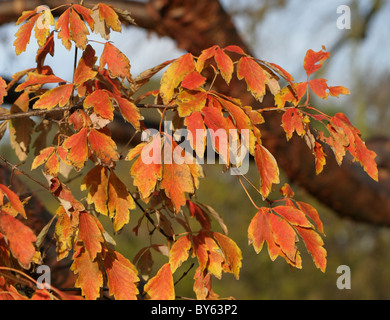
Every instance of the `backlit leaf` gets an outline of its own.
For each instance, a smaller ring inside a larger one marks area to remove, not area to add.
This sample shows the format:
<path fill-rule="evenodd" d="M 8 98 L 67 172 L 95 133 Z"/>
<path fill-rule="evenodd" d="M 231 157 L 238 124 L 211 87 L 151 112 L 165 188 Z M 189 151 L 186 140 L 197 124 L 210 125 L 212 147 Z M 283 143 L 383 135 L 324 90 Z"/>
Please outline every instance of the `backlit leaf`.
<path fill-rule="evenodd" d="M 93 79 L 98 73 L 95 69 L 94 71 L 93 68 L 97 59 L 95 55 L 95 50 L 89 45 L 88 44 L 83 54 L 78 63 L 76 70 L 75 69 L 74 77 L 73 81 L 75 86 L 78 86 L 89 80 Z"/>
<path fill-rule="evenodd" d="M 283 114 L 282 119 L 282 126 L 284 129 L 286 133 L 287 140 L 291 139 L 291 138 L 293 134 L 295 130 L 299 136 L 303 136 L 306 132 L 304 126 L 304 118 L 302 113 L 296 108 L 290 108 Z"/>
<path fill-rule="evenodd" d="M 15 212 L 20 214 L 25 218 L 27 218 L 24 207 L 18 196 L 14 192 L 4 185 L 0 184 L 0 195 L 1 199 L 0 200 L 0 204 L 3 205 L 3 195 L 5 194 L 10 204 L 15 211 Z"/>
<path fill-rule="evenodd" d="M 264 69 L 255 61 L 249 57 L 242 57 L 239 61 L 237 65 L 237 75 L 240 80 L 245 79 L 248 89 L 257 100 L 261 101 L 266 91 L 266 77 Z"/>
<path fill-rule="evenodd" d="M 316 52 L 310 49 L 309 49 L 306 54 L 304 61 L 304 69 L 306 70 L 307 76 L 309 76 L 313 73 L 319 70 L 324 62 L 326 60 L 329 58 L 330 54 L 329 52 L 321 51 Z"/>
<path fill-rule="evenodd" d="M 186 75 L 183 80 L 181 86 L 189 90 L 193 90 L 198 88 L 202 86 L 206 81 L 207 79 L 204 77 L 198 72 L 194 70 Z"/>
<path fill-rule="evenodd" d="M 177 268 L 181 266 L 183 262 L 187 260 L 189 256 L 189 251 L 192 245 L 189 236 L 183 236 L 178 239 L 172 246 L 170 250 L 169 257 L 169 262 L 171 269 L 172 273 L 174 273 L 177 269 Z"/>
<path fill-rule="evenodd" d="M 325 272 L 327 261 L 326 259 L 327 253 L 325 248 L 323 248 L 324 243 L 321 237 L 314 230 L 300 227 L 297 227 L 297 231 L 304 241 L 306 247 L 308 251 L 311 255 L 316 266 L 318 268 L 323 272 Z"/>
<path fill-rule="evenodd" d="M 155 276 L 148 281 L 144 286 L 144 290 L 148 298 L 152 300 L 175 300 L 175 294 L 172 274 L 171 269 L 169 263 L 165 263 L 160 269 Z"/>
<path fill-rule="evenodd" d="M 88 137 L 88 141 L 91 149 L 95 154 L 101 161 L 104 165 L 110 165 L 113 161 L 117 161 L 119 159 L 119 155 L 116 151 L 116 145 L 114 141 L 110 137 L 105 134 L 94 129 L 92 129 L 89 133 Z"/>
<path fill-rule="evenodd" d="M 207 96 L 206 92 L 202 90 L 198 91 L 190 91 L 184 90 L 179 93 L 177 97 L 176 102 L 178 106 L 178 112 L 180 117 L 186 117 L 190 115 L 194 112 L 198 112 L 202 110 L 206 103 Z"/>
<path fill-rule="evenodd" d="M 124 80 L 125 78 L 130 82 L 132 78 L 130 72 L 130 63 L 128 59 L 120 50 L 110 43 L 106 41 L 99 63 L 100 69 L 104 68 L 106 64 L 110 75 L 113 78 L 118 77 Z"/>
<path fill-rule="evenodd" d="M 86 250 L 88 253 L 92 262 L 96 258 L 97 254 L 102 251 L 102 245 L 104 242 L 104 240 L 102 232 L 103 228 L 99 221 L 93 216 L 87 212 L 83 211 L 84 212 L 80 212 L 79 221 L 79 227 L 78 240 L 83 242 Z"/>
<path fill-rule="evenodd" d="M 84 165 L 88 157 L 88 149 L 87 142 L 88 128 L 82 128 L 79 132 L 74 134 L 66 139 L 63 144 L 63 148 L 69 149 L 67 157 L 67 160 L 74 166 L 76 170 L 80 170 Z"/>
<path fill-rule="evenodd" d="M 45 92 L 44 94 L 40 96 L 38 101 L 34 104 L 33 109 L 45 109 L 50 110 L 57 106 L 62 107 L 66 105 L 69 101 L 73 90 L 73 84 L 65 84 L 67 85 L 62 85 L 54 88 Z"/>
<path fill-rule="evenodd" d="M 114 115 L 113 112 L 114 109 L 109 95 L 105 90 L 97 89 L 99 90 L 96 90 L 90 94 L 84 99 L 83 105 L 84 109 L 93 108 L 94 112 L 101 116 L 102 117 L 111 120 L 113 120 Z"/>
<path fill-rule="evenodd" d="M 192 148 L 196 153 L 199 158 L 203 158 L 205 150 L 207 135 L 206 126 L 205 128 L 203 117 L 201 113 L 196 111 L 184 118 L 184 123 L 187 127 L 188 131 L 191 133 L 192 137 L 189 141 Z"/>
<path fill-rule="evenodd" d="M 176 60 L 172 63 L 164 73 L 161 79 L 160 92 L 161 96 L 163 100 L 164 104 L 169 104 L 169 103 L 173 97 L 175 88 L 177 88 L 180 83 L 184 78 L 187 74 L 195 70 L 195 66 L 194 59 L 191 53 L 187 53 Z"/>
<path fill-rule="evenodd" d="M 232 72 L 233 74 L 234 68 L 233 63 L 231 59 L 222 49 L 218 47 L 215 52 L 214 58 L 220 71 L 222 76 L 226 82 L 228 84 L 229 84 L 232 77 Z"/>

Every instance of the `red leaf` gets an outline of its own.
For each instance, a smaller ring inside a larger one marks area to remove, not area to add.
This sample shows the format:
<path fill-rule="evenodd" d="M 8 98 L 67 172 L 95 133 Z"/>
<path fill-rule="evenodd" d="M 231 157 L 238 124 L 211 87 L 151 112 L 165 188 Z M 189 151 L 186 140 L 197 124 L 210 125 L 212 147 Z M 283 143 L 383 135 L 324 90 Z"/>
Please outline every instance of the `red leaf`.
<path fill-rule="evenodd" d="M 63 144 L 63 148 L 70 149 L 67 156 L 67 160 L 74 166 L 77 171 L 81 169 L 84 165 L 84 164 L 88 157 L 88 151 L 87 140 L 88 128 L 82 128 L 78 133 L 74 134 L 66 139 Z"/>
<path fill-rule="evenodd" d="M 204 271 L 199 267 L 198 267 L 195 272 L 194 279 L 195 280 L 193 288 L 194 291 L 198 300 L 204 300 L 206 299 L 211 300 L 218 299 L 219 296 L 213 291 L 212 287 L 211 278 L 211 274 Z"/>
<path fill-rule="evenodd" d="M 11 251 L 13 256 L 17 259 L 19 263 L 23 268 L 28 269 L 30 268 L 30 264 L 35 254 L 35 247 L 33 243 L 36 241 L 36 237 L 32 230 L 15 218 L 4 211 L 0 211 L 0 234 L 4 235 L 7 239 L 10 251 Z M 4 191 L 4 188 L 0 189 Z"/>
<path fill-rule="evenodd" d="M 178 239 L 172 246 L 169 253 L 169 263 L 171 268 L 172 274 L 181 266 L 183 262 L 187 260 L 189 256 L 189 251 L 192 245 L 189 236 L 183 236 Z"/>
<path fill-rule="evenodd" d="M 75 274 L 79 274 L 77 280 L 75 284 L 76 287 L 81 288 L 83 296 L 90 300 L 94 300 L 100 297 L 100 289 L 103 285 L 103 276 L 97 261 L 91 261 L 90 256 L 85 251 L 83 247 L 77 249 L 78 250 L 74 256 L 73 265 L 72 263 L 71 269 Z"/>
<path fill-rule="evenodd" d="M 93 108 L 94 112 L 106 119 L 113 120 L 114 114 L 113 115 L 114 108 L 111 101 L 109 94 L 104 90 L 100 89 L 96 90 L 90 94 L 84 99 L 83 105 L 84 109 Z"/>
<path fill-rule="evenodd" d="M 304 118 L 302 113 L 296 108 L 290 108 L 283 114 L 282 119 L 282 126 L 284 129 L 286 133 L 287 140 L 289 140 L 292 136 L 294 132 L 295 130 L 299 136 L 304 136 L 306 132 L 304 126 Z"/>
<path fill-rule="evenodd" d="M 163 100 L 163 104 L 168 104 L 172 99 L 174 95 L 174 91 L 182 81 L 187 74 L 195 70 L 195 66 L 194 59 L 191 53 L 187 53 L 176 60 L 172 63 L 164 73 L 161 79 L 160 94 Z"/>
<path fill-rule="evenodd" d="M 171 269 L 169 263 L 165 263 L 160 269 L 157 274 L 146 283 L 144 287 L 144 291 L 151 300 L 175 300 L 175 294 L 172 274 Z"/>
<path fill-rule="evenodd" d="M 191 215 L 191 217 L 195 217 L 195 218 L 201 225 L 203 229 L 210 230 L 211 228 L 211 221 L 209 216 L 201 207 L 189 200 L 187 200 L 186 204 L 189 211 Z"/>
<path fill-rule="evenodd" d="M 321 68 L 324 61 L 328 59 L 331 53 L 322 51 L 314 52 L 313 50 L 309 49 L 306 54 L 305 58 L 304 59 L 304 69 L 306 70 L 307 76 L 309 76 Z"/>
<path fill-rule="evenodd" d="M 119 253 L 115 251 L 114 252 L 110 252 L 107 253 L 103 262 L 107 276 L 107 283 L 109 290 L 109 294 L 114 296 L 116 300 L 136 300 L 138 292 L 137 284 L 139 280 L 136 269 L 130 262 Z"/>
<path fill-rule="evenodd" d="M 117 77 L 123 80 L 126 78 L 130 82 L 132 79 L 130 72 L 130 63 L 128 59 L 120 50 L 110 43 L 106 41 L 99 63 L 100 69 L 104 68 L 106 64 L 110 75 L 113 78 Z"/>
<path fill-rule="evenodd" d="M 66 105 L 69 101 L 73 90 L 73 84 L 63 85 L 59 86 L 47 91 L 41 95 L 38 101 L 34 104 L 33 109 L 45 109 L 50 110 L 57 106 L 62 107 Z"/>
<path fill-rule="evenodd" d="M 326 257 L 327 253 L 323 246 L 323 241 L 321 237 L 313 230 L 299 227 L 296 227 L 297 231 L 304 241 L 305 244 L 308 251 L 312 256 L 314 262 L 317 268 L 318 268 L 323 272 L 325 272 L 327 262 Z"/>
<path fill-rule="evenodd" d="M 114 224 L 114 232 L 119 232 L 123 227 L 123 226 L 129 222 L 129 210 L 135 209 L 135 205 L 134 201 L 126 187 L 124 183 L 111 171 L 110 176 L 108 182 L 108 204 L 109 216 L 113 218 Z"/>
<path fill-rule="evenodd" d="M 218 46 L 215 52 L 214 58 L 220 71 L 222 76 L 226 82 L 228 84 L 229 84 L 232 77 L 232 72 L 233 74 L 234 68 L 231 58 L 220 48 Z"/>
<path fill-rule="evenodd" d="M 109 136 L 94 129 L 92 129 L 89 133 L 88 137 L 88 141 L 91 149 L 95 154 L 101 161 L 104 165 L 110 165 L 113 161 L 117 161 L 119 159 L 119 155 L 116 151 L 116 144 Z"/>
<path fill-rule="evenodd" d="M 71 8 L 69 16 L 69 25 L 71 38 L 75 43 L 75 45 L 79 48 L 83 50 L 85 50 L 86 47 L 88 43 L 88 40 L 86 36 L 89 35 L 88 29 L 87 28 L 85 24 L 81 19 L 78 13 L 72 8 Z"/>
<path fill-rule="evenodd" d="M 183 80 L 181 86 L 189 90 L 193 90 L 198 88 L 202 86 L 206 81 L 207 79 L 204 77 L 198 72 L 194 70 L 186 75 Z"/>
<path fill-rule="evenodd" d="M 327 99 L 328 95 L 327 88 L 328 90 L 327 81 L 328 80 L 320 78 L 318 79 L 314 79 L 309 81 L 309 85 L 311 89 L 319 98 L 323 99 Z"/>
<path fill-rule="evenodd" d="M 102 245 L 104 242 L 103 233 L 103 228 L 99 221 L 95 217 L 85 211 L 81 211 L 79 218 L 79 227 L 78 240 L 83 242 L 92 262 L 95 259 L 98 253 L 102 252 Z"/>
<path fill-rule="evenodd" d="M 95 55 L 95 50 L 89 45 L 88 44 L 82 56 L 79 61 L 76 69 L 75 72 L 73 80 L 75 86 L 78 86 L 89 80 L 93 79 L 98 73 L 97 71 L 93 70 L 93 68 L 97 59 Z"/>
<path fill-rule="evenodd" d="M 239 61 L 237 65 L 237 73 L 238 79 L 245 79 L 248 89 L 257 100 L 261 101 L 266 91 L 266 76 L 264 71 L 262 67 L 255 61 L 249 57 L 242 57 Z"/>
<path fill-rule="evenodd" d="M 275 159 L 272 155 L 266 148 L 259 144 L 256 144 L 255 153 L 255 160 L 260 177 L 260 184 L 261 182 L 260 192 L 265 199 L 271 191 L 272 185 L 280 183 L 279 176 L 279 170 Z"/>

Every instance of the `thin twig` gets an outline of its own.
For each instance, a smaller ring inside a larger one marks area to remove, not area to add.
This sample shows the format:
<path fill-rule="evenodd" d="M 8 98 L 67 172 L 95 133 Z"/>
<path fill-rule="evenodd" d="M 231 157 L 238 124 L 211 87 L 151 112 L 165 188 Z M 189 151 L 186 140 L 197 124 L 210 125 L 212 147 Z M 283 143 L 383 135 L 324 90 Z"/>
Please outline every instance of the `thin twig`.
<path fill-rule="evenodd" d="M 194 263 L 192 263 L 190 267 L 185 271 L 179 279 L 174 282 L 174 286 L 176 286 L 189 272 L 194 266 Z"/>

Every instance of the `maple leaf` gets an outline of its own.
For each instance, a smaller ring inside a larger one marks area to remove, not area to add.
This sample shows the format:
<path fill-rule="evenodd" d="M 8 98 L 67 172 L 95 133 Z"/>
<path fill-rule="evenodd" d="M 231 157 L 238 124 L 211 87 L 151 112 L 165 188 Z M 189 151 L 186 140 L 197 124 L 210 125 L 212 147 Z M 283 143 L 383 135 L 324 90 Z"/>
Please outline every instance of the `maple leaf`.
<path fill-rule="evenodd" d="M 282 119 L 282 126 L 286 133 L 287 140 L 291 139 L 293 133 L 296 131 L 298 135 L 302 136 L 306 133 L 305 128 L 304 116 L 303 115 L 297 108 L 290 108 L 283 114 Z"/>
<path fill-rule="evenodd" d="M 88 140 L 90 148 L 101 161 L 103 164 L 108 165 L 112 164 L 113 161 L 117 161 L 119 159 L 119 155 L 116 151 L 116 145 L 114 141 L 106 134 L 94 129 L 91 129 L 88 135 Z"/>
<path fill-rule="evenodd" d="M 114 108 L 111 101 L 110 96 L 105 90 L 97 89 L 99 90 L 96 90 L 90 94 L 84 99 L 83 105 L 84 109 L 93 108 L 94 112 L 106 119 L 113 120 L 114 114 L 113 115 Z"/>
<path fill-rule="evenodd" d="M 73 84 L 67 84 L 59 86 L 47 91 L 39 97 L 39 100 L 34 103 L 33 108 L 36 109 L 45 109 L 50 110 L 57 106 L 62 107 L 66 105 L 69 101 L 73 90 Z"/>
<path fill-rule="evenodd" d="M 260 184 L 261 182 L 260 192 L 265 199 L 271 191 L 272 185 L 280 183 L 279 176 L 279 170 L 275 159 L 272 155 L 266 148 L 259 144 L 256 144 L 254 157 L 260 177 Z"/>
<path fill-rule="evenodd" d="M 114 232 L 117 232 L 123 228 L 123 226 L 129 222 L 129 211 L 135 209 L 135 205 L 134 201 L 126 187 L 124 183 L 111 171 L 110 176 L 108 182 L 108 204 L 109 216 L 113 218 L 114 224 Z"/>
<path fill-rule="evenodd" d="M 89 188 L 87 199 L 88 204 L 94 204 L 96 211 L 104 215 L 108 215 L 107 203 L 108 199 L 108 193 L 107 189 L 108 185 L 108 172 L 107 168 L 103 166 L 97 165 L 89 171 L 87 175 L 84 178 L 80 187 L 82 191 Z"/>
<path fill-rule="evenodd" d="M 185 117 L 189 116 L 194 112 L 198 112 L 202 110 L 206 103 L 207 97 L 207 93 L 203 90 L 196 90 L 190 91 L 184 90 L 179 93 L 177 97 L 176 102 L 178 106 L 178 112 L 180 117 Z"/>
<path fill-rule="evenodd" d="M 79 217 L 79 227 L 78 240 L 83 242 L 86 250 L 90 257 L 91 261 L 95 260 L 97 254 L 102 251 L 102 244 L 104 243 L 103 230 L 104 230 L 101 224 L 95 217 L 85 211 L 81 211 Z"/>
<path fill-rule="evenodd" d="M 95 50 L 89 45 L 88 44 L 82 56 L 79 61 L 76 69 L 74 75 L 73 82 L 76 87 L 91 79 L 95 78 L 98 73 L 97 71 L 93 69 L 94 66 L 97 59 L 95 55 Z"/>
<path fill-rule="evenodd" d="M 73 247 L 73 240 L 76 229 L 72 225 L 71 219 L 66 212 L 64 208 L 61 205 L 56 211 L 56 215 L 58 218 L 55 227 L 56 248 L 57 256 L 57 260 L 61 260 L 67 257 L 70 251 Z"/>
<path fill-rule="evenodd" d="M 229 84 L 232 77 L 232 72 L 233 74 L 234 68 L 233 63 L 230 57 L 219 47 L 217 47 L 215 51 L 214 58 L 220 71 L 222 76 L 226 82 L 228 84 Z"/>
<path fill-rule="evenodd" d="M 261 101 L 266 91 L 266 76 L 263 68 L 255 61 L 249 57 L 241 57 L 237 65 L 237 73 L 238 79 L 245 79 L 248 89 L 257 100 Z"/>
<path fill-rule="evenodd" d="M 7 187 L 1 184 L 0 185 L 0 205 L 3 206 L 4 202 L 3 197 L 5 194 L 7 198 L 15 213 L 14 216 L 16 216 L 16 214 L 20 214 L 25 218 L 27 218 L 25 210 L 23 205 L 18 196 L 11 190 Z"/>
<path fill-rule="evenodd" d="M 110 43 L 106 42 L 101 56 L 100 57 L 99 66 L 100 70 L 104 68 L 106 64 L 110 75 L 113 78 L 117 77 L 123 80 L 126 78 L 129 82 L 132 82 L 132 78 L 130 72 L 130 63 L 128 59 L 120 50 Z"/>
<path fill-rule="evenodd" d="M 87 144 L 88 128 L 82 128 L 79 132 L 72 135 L 65 140 L 62 146 L 68 150 L 67 160 L 75 167 L 76 171 L 81 170 L 88 157 L 88 148 Z"/>
<path fill-rule="evenodd" d="M 224 255 L 225 261 L 223 268 L 225 272 L 229 272 L 233 273 L 236 279 L 239 280 L 239 273 L 242 265 L 241 261 L 243 257 L 242 258 L 242 253 L 240 249 L 234 241 L 230 238 L 222 234 L 217 232 L 213 232 L 212 234 L 215 240 L 216 240 Z"/>
<path fill-rule="evenodd" d="M 203 85 L 206 82 L 207 78 L 203 77 L 198 71 L 194 70 L 186 75 L 183 79 L 181 86 L 182 87 L 189 90 L 193 90 L 197 89 Z"/>
<path fill-rule="evenodd" d="M 21 222 L 9 214 L 1 210 L 0 213 L 0 234 L 6 237 L 10 250 L 12 254 L 18 261 L 21 266 L 26 269 L 29 269 L 31 263 L 36 251 L 34 244 L 36 237 L 32 230 Z M 0 189 L 4 192 L 5 188 Z"/>
<path fill-rule="evenodd" d="M 158 180 L 161 180 L 162 176 L 161 153 L 161 139 L 158 133 L 152 138 L 151 142 L 147 144 L 145 143 L 138 144 L 135 148 L 131 149 L 129 153 L 126 158 L 128 160 L 132 160 L 134 156 L 140 155 L 133 164 L 130 170 L 130 174 L 134 180 L 134 184 L 138 189 L 140 193 L 142 199 L 147 199 L 150 195 L 155 189 Z M 153 153 L 152 158 L 150 163 L 144 160 L 141 152 L 146 152 L 144 153 L 150 155 L 150 149 Z"/>
<path fill-rule="evenodd" d="M 195 66 L 194 59 L 191 53 L 187 53 L 176 60 L 172 63 L 164 73 L 161 79 L 160 92 L 164 104 L 168 104 L 172 99 L 174 95 L 174 91 L 182 81 L 187 74 L 195 70 Z"/>
<path fill-rule="evenodd" d="M 181 266 L 183 262 L 187 260 L 189 256 L 189 251 L 192 245 L 189 236 L 183 236 L 178 239 L 172 246 L 169 253 L 169 263 L 171 268 L 172 274 Z"/>
<path fill-rule="evenodd" d="M 144 287 L 144 291 L 149 299 L 154 300 L 175 300 L 175 295 L 173 279 L 171 269 L 169 263 L 165 263 L 159 270 L 156 275 L 147 282 Z"/>
<path fill-rule="evenodd" d="M 83 296 L 90 300 L 94 300 L 100 297 L 100 289 L 103 285 L 103 276 L 97 261 L 92 261 L 88 253 L 86 252 L 84 247 L 77 247 L 74 255 L 73 256 L 73 264 L 71 265 L 71 269 L 74 273 L 78 275 L 75 285 L 75 287 L 80 288 Z"/>
<path fill-rule="evenodd" d="M 305 58 L 304 59 L 304 69 L 306 70 L 307 76 L 309 76 L 313 73 L 317 71 L 321 68 L 324 61 L 328 59 L 331 53 L 321 50 L 317 52 L 316 52 L 310 49 L 309 49 L 306 54 Z"/>
<path fill-rule="evenodd" d="M 119 253 L 114 251 L 107 252 L 103 261 L 104 268 L 107 275 L 107 285 L 109 289 L 109 294 L 115 297 L 116 300 L 136 300 L 139 292 L 137 286 L 137 282 L 139 282 L 139 279 L 137 275 L 137 271 L 133 264 L 124 257 Z"/>

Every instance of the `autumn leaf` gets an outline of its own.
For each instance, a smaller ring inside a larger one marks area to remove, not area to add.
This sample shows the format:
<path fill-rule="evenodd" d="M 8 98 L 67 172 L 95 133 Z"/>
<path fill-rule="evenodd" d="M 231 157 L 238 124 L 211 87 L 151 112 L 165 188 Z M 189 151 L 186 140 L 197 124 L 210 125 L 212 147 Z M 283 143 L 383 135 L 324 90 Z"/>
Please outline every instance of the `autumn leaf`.
<path fill-rule="evenodd" d="M 9 214 L 1 210 L 0 213 L 0 233 L 6 237 L 10 250 L 12 254 L 18 261 L 21 266 L 25 269 L 29 269 L 31 263 L 36 251 L 34 244 L 36 237 L 32 230 L 21 222 Z M 4 192 L 4 186 L 0 189 Z"/>
<path fill-rule="evenodd" d="M 191 216 L 192 217 L 193 217 L 201 224 L 202 228 L 206 230 L 210 230 L 211 228 L 211 221 L 209 215 L 199 206 L 190 200 L 187 200 L 186 204 Z"/>
<path fill-rule="evenodd" d="M 89 300 L 95 300 L 100 297 L 100 289 L 103 285 L 103 276 L 97 261 L 92 261 L 89 255 L 85 250 L 84 247 L 78 247 L 77 250 L 73 256 L 73 264 L 71 265 L 71 269 L 74 273 L 78 275 L 75 285 L 76 288 L 81 288 L 81 293 Z"/>
<path fill-rule="evenodd" d="M 36 109 L 45 109 L 50 110 L 57 106 L 62 107 L 66 105 L 69 101 L 73 90 L 73 84 L 67 84 L 59 86 L 47 91 L 38 98 L 40 99 L 34 103 L 33 108 Z"/>
<path fill-rule="evenodd" d="M 82 191 L 89 188 L 87 199 L 88 204 L 94 204 L 96 211 L 104 215 L 108 215 L 107 200 L 108 202 L 108 193 L 107 189 L 108 185 L 108 172 L 107 168 L 103 166 L 97 165 L 89 171 L 87 175 L 84 178 L 80 187 Z"/>
<path fill-rule="evenodd" d="M 245 79 L 248 89 L 257 100 L 261 101 L 266 91 L 266 77 L 265 72 L 261 66 L 255 61 L 249 57 L 241 57 L 237 65 L 237 73 L 238 79 Z"/>
<path fill-rule="evenodd" d="M 141 114 L 140 113 L 139 109 L 133 102 L 126 98 L 125 97 L 114 94 L 112 94 L 112 96 L 116 101 L 118 105 L 120 111 L 124 119 L 130 123 L 136 130 L 140 130 L 140 122 L 143 118 Z"/>
<path fill-rule="evenodd" d="M 107 135 L 97 130 L 93 129 L 89 132 L 88 141 L 91 149 L 95 154 L 101 161 L 104 165 L 110 165 L 113 161 L 117 161 L 119 159 L 119 155 L 116 151 L 116 145 L 114 141 Z"/>
<path fill-rule="evenodd" d="M 190 91 L 184 90 L 179 93 L 177 97 L 176 102 L 178 106 L 178 112 L 180 117 L 185 117 L 190 116 L 194 112 L 198 112 L 202 110 L 206 103 L 207 95 L 206 91 L 202 90 Z"/>
<path fill-rule="evenodd" d="M 14 192 L 4 185 L 0 184 L 0 204 L 2 207 L 4 203 L 3 198 L 5 194 L 7 198 L 14 211 L 16 214 L 20 214 L 25 218 L 27 218 L 25 210 L 23 205 L 18 196 Z"/>
<path fill-rule="evenodd" d="M 28 43 L 29 43 L 31 35 L 32 30 L 35 24 L 39 17 L 39 15 L 37 15 L 35 10 L 31 10 L 33 11 L 24 11 L 22 15 L 18 20 L 16 24 L 17 25 L 24 21 L 27 17 L 28 16 L 34 15 L 25 23 L 21 26 L 15 34 L 16 39 L 15 40 L 13 44 L 15 47 L 15 51 L 17 55 L 18 55 L 25 51 Z"/>
<path fill-rule="evenodd" d="M 133 264 L 124 257 L 119 253 L 115 251 L 109 251 L 105 256 L 103 263 L 107 277 L 107 285 L 109 289 L 109 294 L 115 297 L 116 300 L 137 300 L 137 295 L 139 292 L 137 286 L 139 279 L 137 275 L 137 271 Z"/>
<path fill-rule="evenodd" d="M 317 52 L 313 51 L 314 50 L 309 49 L 306 54 L 306 55 L 304 59 L 304 69 L 306 70 L 307 76 L 309 76 L 313 73 L 317 71 L 321 68 L 324 61 L 328 59 L 330 55 L 330 53 L 322 50 Z"/>
<path fill-rule="evenodd" d="M 300 210 L 314 222 L 319 232 L 323 234 L 324 233 L 323 224 L 320 219 L 319 216 L 318 211 L 312 206 L 311 205 L 301 201 L 297 201 L 297 204 Z"/>
<path fill-rule="evenodd" d="M 149 299 L 154 300 L 175 300 L 175 294 L 172 274 L 171 269 L 169 263 L 165 263 L 159 270 L 156 275 L 147 282 L 144 287 L 144 291 Z"/>
<path fill-rule="evenodd" d="M 160 94 L 163 100 L 164 104 L 169 104 L 174 95 L 174 91 L 182 81 L 187 74 L 195 70 L 195 66 L 194 59 L 191 53 L 187 53 L 176 60 L 172 63 L 164 73 L 161 79 Z"/>
<path fill-rule="evenodd" d="M 69 150 L 68 152 L 67 159 L 75 168 L 77 172 L 83 167 L 88 157 L 88 149 L 87 142 L 88 128 L 82 128 L 79 132 L 74 134 L 66 139 L 63 144 L 63 147 Z"/>
<path fill-rule="evenodd" d="M 181 266 L 183 262 L 187 260 L 189 256 L 189 251 L 192 245 L 189 236 L 183 236 L 178 239 L 172 246 L 170 250 L 169 257 L 169 263 L 171 268 L 172 274 Z"/>
<path fill-rule="evenodd" d="M 192 148 L 196 153 L 196 154 L 201 160 L 204 155 L 206 145 L 207 133 L 202 114 L 196 111 L 184 118 L 184 124 L 186 125 L 189 132 L 192 136 L 192 139 L 189 139 L 189 142 Z"/>
<path fill-rule="evenodd" d="M 291 138 L 293 134 L 295 130 L 299 136 L 302 136 L 306 133 L 305 128 L 304 116 L 303 115 L 297 108 L 290 108 L 283 114 L 282 119 L 282 126 L 286 133 L 287 140 L 291 139 Z"/>
<path fill-rule="evenodd" d="M 232 61 L 231 59 L 221 48 L 217 47 L 215 53 L 214 58 L 220 71 L 222 76 L 226 82 L 228 84 L 229 84 L 232 77 L 232 74 L 234 70 L 234 66 Z"/>
<path fill-rule="evenodd" d="M 308 251 L 311 255 L 316 266 L 318 268 L 324 273 L 326 268 L 327 263 L 326 256 L 327 254 L 326 249 L 323 248 L 324 243 L 321 237 L 314 230 L 300 227 L 296 227 L 297 231 L 304 241 L 306 247 Z"/>
<path fill-rule="evenodd" d="M 193 90 L 197 89 L 203 85 L 206 81 L 207 79 L 201 75 L 198 71 L 194 70 L 186 75 L 183 80 L 181 86 L 182 87 L 189 90 Z"/>
<path fill-rule="evenodd" d="M 272 155 L 266 148 L 259 144 L 256 144 L 255 151 L 255 156 L 254 154 L 256 164 L 260 177 L 260 190 L 261 194 L 265 199 L 269 194 L 273 184 L 277 184 L 280 182 L 279 177 L 279 170 L 275 159 Z"/>
<path fill-rule="evenodd" d="M 7 84 L 5 80 L 1 77 L 0 78 L 0 105 L 3 104 L 4 100 L 4 97 L 7 96 L 8 93 L 6 89 L 7 89 Z"/>
<path fill-rule="evenodd" d="M 83 105 L 84 109 L 93 108 L 94 112 L 101 116 L 102 117 L 108 119 L 112 121 L 114 116 L 113 112 L 114 110 L 109 94 L 104 90 L 99 89 L 94 91 L 90 94 L 84 99 Z"/>
<path fill-rule="evenodd" d="M 56 248 L 57 256 L 57 260 L 61 260 L 68 256 L 69 252 L 73 249 L 73 238 L 77 229 L 72 225 L 71 217 L 69 217 L 64 208 L 61 205 L 56 211 L 56 215 L 58 218 L 55 227 Z"/>
<path fill-rule="evenodd" d="M 97 254 L 102 251 L 102 245 L 104 242 L 103 233 L 103 228 L 100 222 L 93 216 L 85 211 L 81 211 L 79 218 L 79 227 L 78 240 L 83 242 L 86 250 L 88 253 L 91 261 L 95 260 Z"/>
<path fill-rule="evenodd" d="M 100 70 L 104 68 L 106 64 L 110 75 L 113 78 L 117 77 L 123 80 L 126 78 L 131 83 L 132 79 L 130 72 L 130 63 L 128 59 L 120 50 L 110 43 L 106 42 L 101 56 L 100 57 L 99 66 Z"/>
<path fill-rule="evenodd" d="M 193 289 L 195 293 L 198 300 L 214 300 L 218 299 L 219 296 L 213 291 L 212 287 L 211 274 L 206 272 L 207 271 L 202 271 L 200 267 L 198 267 L 195 272 L 194 279 L 194 284 Z"/>
<path fill-rule="evenodd" d="M 91 79 L 95 78 L 98 73 L 97 71 L 93 69 L 94 66 L 97 59 L 95 55 L 95 50 L 89 45 L 88 44 L 82 56 L 79 61 L 73 77 L 73 82 L 76 87 Z"/>
<path fill-rule="evenodd" d="M 322 172 L 324 167 L 326 163 L 325 153 L 321 144 L 316 141 L 315 142 L 314 148 L 313 152 L 315 156 L 315 163 L 316 173 L 317 175 Z"/>
<path fill-rule="evenodd" d="M 307 90 L 307 82 L 302 82 L 298 83 L 293 83 L 293 86 L 288 86 L 281 89 L 279 93 L 275 95 L 274 100 L 275 100 L 275 104 L 277 108 L 281 108 L 285 107 L 286 102 L 290 102 L 291 103 L 295 106 L 297 106 L 300 101 L 305 94 Z"/>
<path fill-rule="evenodd" d="M 111 171 L 110 176 L 108 182 L 108 204 L 109 216 L 113 218 L 114 224 L 114 232 L 117 232 L 123 228 L 123 226 L 129 222 L 129 211 L 135 209 L 135 205 L 134 201 L 126 187 L 124 183 Z"/>

